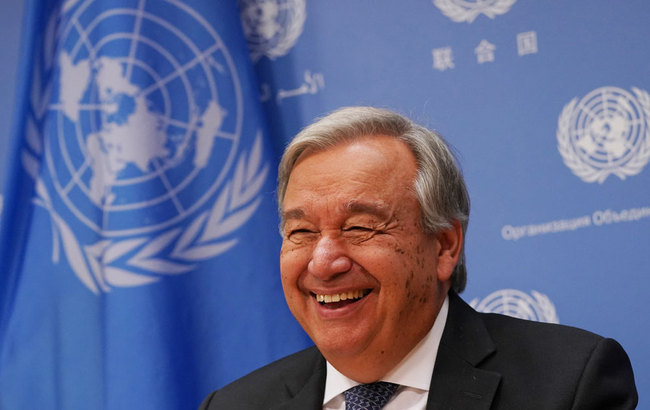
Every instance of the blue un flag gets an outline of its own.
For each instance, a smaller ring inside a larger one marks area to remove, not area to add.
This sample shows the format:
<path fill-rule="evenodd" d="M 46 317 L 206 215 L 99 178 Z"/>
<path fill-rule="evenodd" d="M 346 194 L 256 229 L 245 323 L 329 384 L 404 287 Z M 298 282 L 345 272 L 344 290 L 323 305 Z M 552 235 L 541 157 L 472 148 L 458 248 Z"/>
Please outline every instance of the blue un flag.
<path fill-rule="evenodd" d="M 266 126 L 236 1 L 118 0 L 82 0 L 52 1 L 30 0 L 27 5 L 19 95 L 6 188 L 0 243 L 0 409 L 195 409 L 208 392 L 265 363 L 308 344 L 283 301 L 278 269 L 279 239 L 274 199 L 276 159 Z"/>

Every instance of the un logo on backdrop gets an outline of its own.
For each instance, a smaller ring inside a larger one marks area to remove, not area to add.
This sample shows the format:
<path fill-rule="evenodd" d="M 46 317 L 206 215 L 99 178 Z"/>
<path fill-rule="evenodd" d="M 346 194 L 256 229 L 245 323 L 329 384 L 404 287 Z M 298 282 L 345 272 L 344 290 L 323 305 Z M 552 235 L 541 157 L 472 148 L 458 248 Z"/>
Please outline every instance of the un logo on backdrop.
<path fill-rule="evenodd" d="M 560 323 L 554 305 L 547 296 L 536 291 L 532 291 L 531 296 L 519 290 L 511 289 L 502 289 L 494 292 L 481 300 L 477 298 L 472 300 L 470 304 L 476 311 L 487 313 L 498 313 L 517 318 L 548 323 Z"/>
<path fill-rule="evenodd" d="M 66 257 L 75 274 L 92 292 L 107 291 L 113 286 L 135 286 L 153 282 L 165 275 L 187 272 L 198 262 L 225 252 L 238 241 L 230 235 L 246 222 L 259 205 L 259 194 L 269 168 L 262 160 L 261 134 L 257 138 L 249 154 L 239 149 L 243 118 L 243 103 L 237 71 L 226 45 L 216 31 L 195 10 L 178 1 L 121 2 L 120 8 L 105 9 L 99 1 L 67 2 L 62 17 L 52 19 L 45 34 L 42 70 L 36 70 L 32 96 L 34 116 L 28 124 L 27 147 L 23 153 L 23 163 L 28 173 L 37 179 L 37 203 L 49 211 Z M 52 79 L 43 85 L 41 77 Z M 227 178 L 235 167 L 234 177 Z"/>
<path fill-rule="evenodd" d="M 238 0 L 241 12 L 241 18 L 245 35 L 251 51 L 251 58 L 255 62 L 264 55 L 272 59 L 285 55 L 296 42 L 302 32 L 306 16 L 305 5 L 305 0 Z"/>
<path fill-rule="evenodd" d="M 622 179 L 640 173 L 650 158 L 650 95 L 645 91 L 632 87 L 633 94 L 616 87 L 603 87 L 594 90 L 581 99 L 575 98 L 564 107 L 558 121 L 557 138 L 559 151 L 566 165 L 583 181 L 603 183 L 609 175 L 615 175 Z"/>
<path fill-rule="evenodd" d="M 465 22 L 472 23 L 482 13 L 493 20 L 495 16 L 505 14 L 517 0 L 433 0 L 433 4 L 441 10 L 443 14 L 455 22 Z"/>

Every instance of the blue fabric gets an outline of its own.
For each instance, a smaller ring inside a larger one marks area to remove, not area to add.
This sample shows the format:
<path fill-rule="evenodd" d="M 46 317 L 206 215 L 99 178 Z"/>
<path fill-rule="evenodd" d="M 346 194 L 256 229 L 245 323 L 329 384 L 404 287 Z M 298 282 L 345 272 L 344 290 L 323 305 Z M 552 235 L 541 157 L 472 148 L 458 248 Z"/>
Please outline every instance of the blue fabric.
<path fill-rule="evenodd" d="M 266 363 L 310 344 L 283 302 L 277 258 L 280 242 L 274 195 L 276 160 L 261 108 L 259 94 L 236 2 L 135 0 L 57 2 L 34 0 L 27 3 L 21 83 L 11 150 L 0 239 L 0 399 L 1 409 L 45 408 L 50 409 L 194 409 L 209 392 Z"/>

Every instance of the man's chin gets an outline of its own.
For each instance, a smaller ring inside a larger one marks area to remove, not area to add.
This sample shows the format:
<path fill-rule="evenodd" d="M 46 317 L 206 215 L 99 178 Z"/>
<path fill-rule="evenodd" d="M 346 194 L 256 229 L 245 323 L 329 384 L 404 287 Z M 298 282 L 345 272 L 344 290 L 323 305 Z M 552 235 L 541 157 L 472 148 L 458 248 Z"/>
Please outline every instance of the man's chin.
<path fill-rule="evenodd" d="M 367 353 L 369 344 L 369 337 L 359 332 L 359 328 L 351 330 L 345 329 L 337 329 L 333 331 L 323 332 L 312 336 L 312 339 L 319 350 L 327 360 L 331 363 L 347 360 L 357 360 Z"/>
<path fill-rule="evenodd" d="M 386 367 L 388 361 L 383 360 L 382 349 L 374 349 L 366 344 L 357 341 L 357 343 L 335 344 L 333 343 L 317 344 L 316 345 L 327 361 L 342 374 L 349 378 L 361 383 L 370 383 L 378 380 L 385 375 L 388 370 Z"/>

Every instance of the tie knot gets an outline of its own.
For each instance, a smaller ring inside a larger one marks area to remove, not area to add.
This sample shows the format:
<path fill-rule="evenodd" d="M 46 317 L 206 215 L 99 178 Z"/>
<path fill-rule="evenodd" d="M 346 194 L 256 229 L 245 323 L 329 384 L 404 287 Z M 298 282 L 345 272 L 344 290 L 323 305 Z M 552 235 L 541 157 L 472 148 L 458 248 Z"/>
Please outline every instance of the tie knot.
<path fill-rule="evenodd" d="M 353 387 L 344 392 L 346 405 L 346 410 L 380 410 L 388 401 L 395 392 L 399 386 L 397 384 L 385 382 L 374 382 L 376 383 L 364 384 Z"/>

